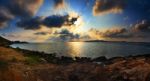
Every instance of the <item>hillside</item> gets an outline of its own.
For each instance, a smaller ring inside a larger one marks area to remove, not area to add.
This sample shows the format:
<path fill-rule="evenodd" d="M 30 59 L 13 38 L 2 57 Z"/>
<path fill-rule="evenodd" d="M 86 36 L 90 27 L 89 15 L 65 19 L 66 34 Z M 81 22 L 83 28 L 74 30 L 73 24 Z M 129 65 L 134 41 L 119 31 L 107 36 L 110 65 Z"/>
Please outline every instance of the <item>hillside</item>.
<path fill-rule="evenodd" d="M 6 46 L 12 43 L 11 42 L 11 41 L 8 40 L 0 36 L 0 46 Z"/>

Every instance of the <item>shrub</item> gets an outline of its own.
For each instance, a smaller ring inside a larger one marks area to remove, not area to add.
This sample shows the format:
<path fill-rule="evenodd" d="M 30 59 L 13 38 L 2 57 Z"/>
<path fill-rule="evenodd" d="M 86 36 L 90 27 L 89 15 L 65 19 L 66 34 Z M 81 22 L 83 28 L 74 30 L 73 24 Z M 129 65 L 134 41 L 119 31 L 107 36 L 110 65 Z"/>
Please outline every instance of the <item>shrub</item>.
<path fill-rule="evenodd" d="M 0 69 L 6 69 L 8 66 L 8 62 L 0 60 Z"/>
<path fill-rule="evenodd" d="M 11 62 L 17 62 L 18 61 L 16 57 L 13 57 L 11 60 Z"/>

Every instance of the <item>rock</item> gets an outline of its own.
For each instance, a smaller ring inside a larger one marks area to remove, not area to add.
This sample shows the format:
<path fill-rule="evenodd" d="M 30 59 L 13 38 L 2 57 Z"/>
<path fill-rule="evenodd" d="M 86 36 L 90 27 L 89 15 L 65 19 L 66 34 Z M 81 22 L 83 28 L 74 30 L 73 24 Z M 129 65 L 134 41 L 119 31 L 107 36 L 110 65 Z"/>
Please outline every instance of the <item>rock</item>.
<path fill-rule="evenodd" d="M 104 56 L 103 56 L 93 59 L 93 61 L 98 62 L 103 62 L 107 61 L 107 58 Z"/>

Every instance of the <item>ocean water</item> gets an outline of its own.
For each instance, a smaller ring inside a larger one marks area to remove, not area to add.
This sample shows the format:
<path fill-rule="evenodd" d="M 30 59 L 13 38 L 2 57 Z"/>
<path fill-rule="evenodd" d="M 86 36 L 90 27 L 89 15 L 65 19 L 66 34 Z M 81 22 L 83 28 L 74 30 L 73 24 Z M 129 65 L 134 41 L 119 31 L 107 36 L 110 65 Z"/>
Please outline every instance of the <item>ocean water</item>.
<path fill-rule="evenodd" d="M 51 43 L 36 43 L 20 44 L 16 44 L 10 45 L 14 48 L 18 48 L 17 47 L 24 49 L 26 49 L 30 50 L 43 52 L 48 53 L 57 53 L 57 56 L 62 56 L 77 57 L 75 56 L 80 57 L 89 57 L 94 58 L 102 56 L 106 56 L 108 58 L 119 56 L 123 56 L 136 55 L 147 54 L 149 53 L 150 55 L 150 47 L 149 45 L 141 44 L 124 43 L 120 43 L 104 42 L 55 42 Z"/>

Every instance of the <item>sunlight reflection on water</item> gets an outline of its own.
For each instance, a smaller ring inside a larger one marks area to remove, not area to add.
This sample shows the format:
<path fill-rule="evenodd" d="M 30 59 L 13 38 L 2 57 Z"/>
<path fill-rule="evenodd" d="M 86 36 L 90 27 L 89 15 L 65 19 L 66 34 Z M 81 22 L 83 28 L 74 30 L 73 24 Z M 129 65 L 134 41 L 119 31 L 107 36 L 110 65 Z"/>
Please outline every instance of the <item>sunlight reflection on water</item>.
<path fill-rule="evenodd" d="M 133 54 L 131 55 L 143 54 L 150 53 L 149 46 L 139 45 L 129 44 L 119 43 L 115 43 L 99 42 L 56 42 L 52 43 L 37 43 L 21 44 L 16 44 L 10 45 L 15 48 L 18 47 L 24 49 L 32 50 L 37 51 L 42 51 L 48 53 L 57 53 L 57 56 L 63 56 L 76 57 L 74 56 L 83 57 L 89 57 L 93 58 L 101 56 L 105 56 L 109 58 L 111 57 L 122 56 L 127 56 Z"/>

